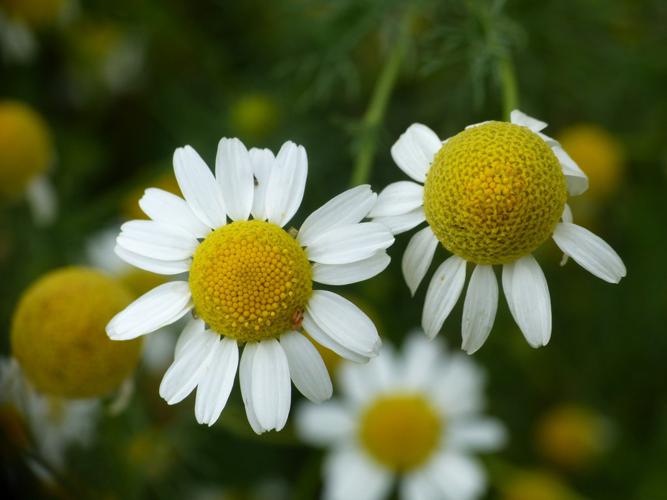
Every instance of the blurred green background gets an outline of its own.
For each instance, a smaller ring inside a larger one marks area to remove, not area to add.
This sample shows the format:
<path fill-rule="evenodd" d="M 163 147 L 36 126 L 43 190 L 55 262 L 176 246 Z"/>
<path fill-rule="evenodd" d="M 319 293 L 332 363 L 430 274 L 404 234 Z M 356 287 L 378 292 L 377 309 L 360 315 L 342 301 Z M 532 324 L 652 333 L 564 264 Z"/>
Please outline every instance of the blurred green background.
<path fill-rule="evenodd" d="M 52 224 L 36 224 L 21 193 L 6 195 L 0 215 L 0 321 L 2 354 L 9 354 L 8 333 L 12 312 L 23 290 L 48 269 L 85 262 L 85 245 L 95 233 L 137 216 L 136 202 L 145 186 L 170 184 L 171 155 L 176 147 L 190 143 L 211 163 L 219 137 L 239 137 L 247 145 L 277 149 L 288 138 L 306 147 L 310 161 L 307 189 L 295 226 L 311 211 L 355 181 L 370 182 L 376 191 L 404 176 L 391 160 L 389 148 L 410 123 L 422 122 L 446 138 L 472 122 L 504 118 L 509 78 L 516 76 L 520 109 L 549 123 L 547 134 L 558 137 L 591 178 L 592 189 L 572 204 L 576 221 L 602 236 L 623 258 L 629 274 L 618 286 L 607 285 L 572 263 L 560 269 L 558 251 L 551 241 L 543 246 L 540 259 L 549 283 L 555 319 L 550 345 L 536 351 L 527 345 L 503 303 L 488 343 L 474 357 L 488 371 L 488 413 L 504 420 L 511 438 L 505 450 L 486 459 L 490 480 L 489 498 L 556 500 L 571 498 L 634 500 L 667 500 L 667 335 L 667 182 L 667 4 L 662 0 L 445 1 L 345 0 L 228 1 L 212 0 L 25 1 L 44 15 L 22 15 L 17 0 L 1 0 L 3 57 L 0 63 L 0 101 L 22 101 L 41 115 L 49 128 L 55 153 L 49 175 L 60 207 Z M 159 377 L 139 367 L 137 390 L 125 414 L 102 418 L 92 448 L 73 450 L 58 487 L 44 489 L 12 459 L 3 465 L 24 498 L 193 498 L 202 492 L 216 498 L 250 498 L 268 478 L 293 499 L 317 498 L 321 452 L 298 443 L 291 429 L 257 438 L 232 406 L 212 429 L 195 424 L 192 401 L 170 408 L 157 395 Z M 345 292 L 373 316 L 383 337 L 399 345 L 407 332 L 419 324 L 425 285 L 412 300 L 400 274 L 400 257 L 410 237 L 403 234 L 389 252 L 394 258 L 386 273 Z M 547 443 L 545 416 L 561 415 L 564 406 L 589 417 L 565 419 L 565 431 L 584 436 L 560 453 Z M 542 495 L 510 498 L 508 491 L 515 478 L 538 472 Z M 6 43 L 9 23 L 18 19 L 29 34 L 33 48 L 17 55 Z M 460 304 L 440 334 L 453 347 L 460 345 Z"/>

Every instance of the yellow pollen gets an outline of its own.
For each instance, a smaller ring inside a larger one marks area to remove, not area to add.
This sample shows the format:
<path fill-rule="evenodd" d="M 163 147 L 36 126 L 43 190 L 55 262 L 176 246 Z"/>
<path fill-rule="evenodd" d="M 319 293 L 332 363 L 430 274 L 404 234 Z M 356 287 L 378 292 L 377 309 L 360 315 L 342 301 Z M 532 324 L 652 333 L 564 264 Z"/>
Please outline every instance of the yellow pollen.
<path fill-rule="evenodd" d="M 107 337 L 105 327 L 111 318 L 133 300 L 132 294 L 119 282 L 93 269 L 71 267 L 50 272 L 29 287 L 22 297 L 14 313 L 11 331 L 11 347 L 13 356 L 17 359 L 27 377 L 37 390 L 45 394 L 70 398 L 86 398 L 106 395 L 119 386 L 122 381 L 127 378 L 138 363 L 142 341 L 114 342 Z"/>
<path fill-rule="evenodd" d="M 249 221 L 237 221 L 217 229 L 200 244 L 195 253 L 189 279 L 196 314 L 204 320 L 212 329 L 220 334 L 243 342 L 256 341 L 277 336 L 287 331 L 300 329 L 300 317 L 312 292 L 312 270 L 306 254 L 297 241 L 281 228 L 268 222 L 253 220 Z"/>
<path fill-rule="evenodd" d="M 443 429 L 442 419 L 429 402 L 422 395 L 410 394 L 399 394 L 380 398 L 371 404 L 362 416 L 360 430 L 360 441 L 370 455 L 383 465 L 397 472 L 404 472 L 423 464 L 437 448 Z"/>
<path fill-rule="evenodd" d="M 47 125 L 40 115 L 29 107 L 17 101 L 1 101 L 0 109 L 0 198 L 10 199 L 15 198 L 22 194 L 30 182 L 37 176 L 45 172 L 53 159 L 53 150 L 51 134 Z"/>
<path fill-rule="evenodd" d="M 436 155 L 425 183 L 424 204 L 427 221 L 442 245 L 451 252 L 471 262 L 479 264 L 502 264 L 509 263 L 532 252 L 550 236 L 563 211 L 567 198 L 566 182 L 558 160 L 545 141 L 527 128 L 503 122 L 492 122 L 465 130 L 449 140 Z"/>

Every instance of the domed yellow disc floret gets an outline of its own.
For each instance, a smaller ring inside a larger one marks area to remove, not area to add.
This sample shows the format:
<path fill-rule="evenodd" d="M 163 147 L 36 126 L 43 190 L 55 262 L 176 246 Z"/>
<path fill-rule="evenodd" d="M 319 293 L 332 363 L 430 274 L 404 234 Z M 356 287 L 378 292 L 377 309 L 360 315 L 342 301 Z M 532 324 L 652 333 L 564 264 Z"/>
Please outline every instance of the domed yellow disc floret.
<path fill-rule="evenodd" d="M 414 468 L 425 462 L 437 448 L 442 434 L 442 421 L 437 412 L 425 398 L 419 395 L 406 394 L 382 397 L 368 407 L 362 417 L 360 428 L 360 440 L 367 452 L 380 463 L 396 471 L 406 471 Z"/>
<path fill-rule="evenodd" d="M 16 197 L 22 194 L 31 180 L 45 171 L 52 161 L 53 157 L 53 151 L 51 138 L 49 130 L 43 119 L 37 113 L 27 106 L 19 102 L 11 101 L 1 101 L 0 106 L 0 198 L 9 198 Z"/>
<path fill-rule="evenodd" d="M 141 341 L 113 342 L 106 336 L 105 327 L 111 318 L 130 303 L 134 297 L 125 287 L 115 280 L 92 269 L 73 267 L 54 271 L 41 278 L 28 289 L 22 297 L 14 314 L 11 332 L 11 342 L 12 354 L 18 361 L 27 377 L 37 390 L 46 394 L 71 398 L 85 398 L 105 395 L 117 387 L 136 367 L 140 355 Z"/>
<path fill-rule="evenodd" d="M 268 222 L 254 220 L 233 222 L 216 230 L 201 243 L 195 252 L 189 280 L 196 312 L 215 332 L 243 342 L 256 341 L 276 336 L 300 326 L 301 317 L 312 291 L 312 270 L 306 254 L 297 241 L 281 228 Z"/>
<path fill-rule="evenodd" d="M 461 132 L 445 143 L 436 155 L 425 182 L 424 202 L 427 221 L 442 245 L 451 252 L 471 262 L 479 264 L 502 264 L 509 263 L 532 252 L 549 237 L 562 214 L 567 197 L 566 181 L 558 160 L 544 140 L 525 127 L 502 122 L 490 122 Z"/>

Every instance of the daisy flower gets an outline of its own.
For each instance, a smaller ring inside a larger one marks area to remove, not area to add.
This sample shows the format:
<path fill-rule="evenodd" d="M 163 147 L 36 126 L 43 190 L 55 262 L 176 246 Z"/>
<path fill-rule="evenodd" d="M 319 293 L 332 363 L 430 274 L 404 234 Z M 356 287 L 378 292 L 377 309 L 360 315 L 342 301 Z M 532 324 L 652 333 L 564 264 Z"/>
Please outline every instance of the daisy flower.
<path fill-rule="evenodd" d="M 478 462 L 471 456 L 471 452 L 496 450 L 505 440 L 505 430 L 498 421 L 478 415 L 483 405 L 483 376 L 473 362 L 461 355 L 448 355 L 440 345 L 430 342 L 421 334 L 415 333 L 407 338 L 402 357 L 395 356 L 389 346 L 385 346 L 379 356 L 366 365 L 344 364 L 338 373 L 343 399 L 318 405 L 304 404 L 296 415 L 297 432 L 306 442 L 331 448 L 324 464 L 324 500 L 378 500 L 389 497 L 395 479 L 399 479 L 399 497 L 404 500 L 466 500 L 478 498 L 485 490 L 485 474 Z"/>
<path fill-rule="evenodd" d="M 588 188 L 588 178 L 555 140 L 540 132 L 548 125 L 516 110 L 511 113 L 511 123 L 490 121 L 474 125 L 443 142 L 425 125 L 413 123 L 391 148 L 392 158 L 402 170 L 415 181 L 399 181 L 388 186 L 381 192 L 370 217 L 389 226 L 395 234 L 409 230 L 426 221 L 427 225 L 412 237 L 402 259 L 403 274 L 413 296 L 430 267 L 438 242 L 453 255 L 438 267 L 427 290 L 421 325 L 430 339 L 437 335 L 462 292 L 466 278 L 466 262 L 474 264 L 463 307 L 462 348 L 471 354 L 483 345 L 491 330 L 497 309 L 498 286 L 493 266 L 502 265 L 502 286 L 512 315 L 530 345 L 536 347 L 547 345 L 551 334 L 551 308 L 548 288 L 543 272 L 531 253 L 551 237 L 564 253 L 597 277 L 611 283 L 618 283 L 627 272 L 621 259 L 607 243 L 586 229 L 573 223 L 571 211 L 566 203 L 568 195 L 579 195 Z"/>
<path fill-rule="evenodd" d="M 93 436 L 96 421 L 100 411 L 100 401 L 96 399 L 71 399 L 48 396 L 36 391 L 26 378 L 15 359 L 0 358 L 0 407 L 10 407 L 16 410 L 26 425 L 37 453 L 43 459 L 53 468 L 60 470 L 64 467 L 67 449 L 74 444 L 84 446 L 90 443 Z M 37 474 L 49 479 L 49 473 L 35 461 L 28 463 Z"/>
<path fill-rule="evenodd" d="M 213 425 L 227 402 L 238 367 L 242 397 L 250 424 L 257 434 L 271 429 L 280 430 L 286 424 L 291 402 L 290 377 L 299 391 L 314 402 L 329 398 L 333 389 L 325 366 L 314 345 L 301 333 L 304 329 L 315 341 L 349 359 L 362 362 L 376 355 L 381 343 L 374 324 L 352 303 L 331 291 L 313 290 L 313 282 L 340 285 L 365 280 L 382 271 L 390 261 L 385 251 L 393 242 L 393 237 L 383 224 L 362 221 L 376 201 L 376 195 L 365 185 L 343 192 L 307 217 L 299 231 L 283 229 L 296 212 L 302 200 L 307 173 L 307 158 L 304 148 L 287 141 L 275 157 L 268 149 L 248 149 L 237 139 L 222 138 L 218 147 L 214 176 L 202 158 L 189 146 L 177 149 L 174 155 L 174 172 L 185 199 L 158 189 L 147 189 L 139 205 L 152 220 L 135 220 L 122 225 L 115 252 L 129 263 L 146 270 L 165 275 L 188 273 L 188 277 L 155 287 L 113 318 L 106 328 L 110 338 L 117 340 L 133 339 L 173 323 L 190 312 L 194 313 L 177 342 L 174 362 L 167 371 L 160 386 L 160 395 L 170 404 L 178 403 L 196 388 L 195 416 L 198 422 Z"/>

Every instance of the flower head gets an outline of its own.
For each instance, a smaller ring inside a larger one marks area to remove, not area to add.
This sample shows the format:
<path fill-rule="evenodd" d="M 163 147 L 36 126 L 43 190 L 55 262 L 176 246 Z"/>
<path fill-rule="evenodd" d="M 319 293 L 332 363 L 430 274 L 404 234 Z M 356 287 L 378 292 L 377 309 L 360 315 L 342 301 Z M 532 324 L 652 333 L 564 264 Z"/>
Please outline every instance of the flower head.
<path fill-rule="evenodd" d="M 45 173 L 53 161 L 54 155 L 51 133 L 44 119 L 35 111 L 23 103 L 16 101 L 1 101 L 0 106 L 0 149 L 2 153 L 0 157 L 0 199 L 16 198 L 24 194 L 31 182 Z"/>
<path fill-rule="evenodd" d="M 135 341 L 125 344 L 112 343 L 105 334 L 105 326 L 112 317 L 131 302 L 133 296 L 121 283 L 106 275 L 92 269 L 79 267 L 69 267 L 50 272 L 31 285 L 22 297 L 13 315 L 11 331 L 11 350 L 30 383 L 41 393 L 68 398 L 86 398 L 106 395 L 118 387 L 136 367 L 140 355 L 141 341 Z"/>
<path fill-rule="evenodd" d="M 331 448 L 324 466 L 325 484 L 323 497 L 327 500 L 358 498 L 378 500 L 389 496 L 394 477 L 400 480 L 399 497 L 405 500 L 419 498 L 454 498 L 461 500 L 478 498 L 484 492 L 485 480 L 482 468 L 470 455 L 476 451 L 489 451 L 498 448 L 504 440 L 504 429 L 497 421 L 479 416 L 483 403 L 483 376 L 470 360 L 459 355 L 447 355 L 438 344 L 431 343 L 419 334 L 413 334 L 407 339 L 403 354 L 398 356 L 386 345 L 379 356 L 367 365 L 343 364 L 338 372 L 344 399 L 316 406 L 305 404 L 297 415 L 297 431 L 306 442 Z"/>
<path fill-rule="evenodd" d="M 462 292 L 466 278 L 466 262 L 474 265 L 463 307 L 462 346 L 469 354 L 481 348 L 492 328 L 498 303 L 498 286 L 493 266 L 502 265 L 502 284 L 512 315 L 529 343 L 535 347 L 545 345 L 551 336 L 551 308 L 548 288 L 543 272 L 531 253 L 551 237 L 565 254 L 598 277 L 616 284 L 627 273 L 624 264 L 610 246 L 588 230 L 572 223 L 572 214 L 567 204 L 567 195 L 579 195 L 588 188 L 588 178 L 556 141 L 540 132 L 548 125 L 515 110 L 510 123 L 487 122 L 474 125 L 442 142 L 433 131 L 421 124 L 412 124 L 392 147 L 392 155 L 398 166 L 416 182 L 402 181 L 386 186 L 370 214 L 375 221 L 384 223 L 396 234 L 409 230 L 426 220 L 427 226 L 415 234 L 409 243 L 402 260 L 403 274 L 413 295 L 429 269 L 439 242 L 452 255 L 436 271 L 427 290 L 421 324 L 429 338 L 437 335 Z"/>
<path fill-rule="evenodd" d="M 181 335 L 175 349 L 175 360 L 163 378 L 159 393 L 170 405 L 182 400 L 197 387 L 195 414 L 198 422 L 212 425 L 222 413 L 239 368 L 241 390 L 250 424 L 257 433 L 284 427 L 289 412 L 291 397 L 290 379 L 305 396 L 317 402 L 329 398 L 332 390 L 329 375 L 318 351 L 302 332 L 339 355 L 362 362 L 376 355 L 381 344 L 375 326 L 357 306 L 333 292 L 313 289 L 314 282 L 339 285 L 366 280 L 383 270 L 390 262 L 385 249 L 393 243 L 393 237 L 383 224 L 362 222 L 377 199 L 368 186 L 360 186 L 344 192 L 307 217 L 299 231 L 283 229 L 299 208 L 305 188 L 307 160 L 304 148 L 287 141 L 276 156 L 267 149 L 248 149 L 237 139 L 222 139 L 219 144 L 214 176 L 200 156 L 189 146 L 175 150 L 173 170 L 185 199 L 158 189 L 148 189 L 139 204 L 151 221 L 132 221 L 122 225 L 115 252 L 124 260 L 140 268 L 167 276 L 189 272 L 188 279 L 169 282 L 146 293 L 112 320 L 106 328 L 111 339 L 125 340 L 149 333 L 174 322 L 191 311 L 193 315 Z"/>

